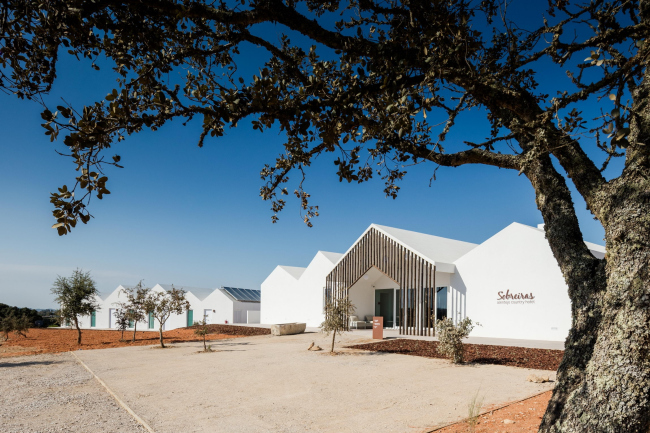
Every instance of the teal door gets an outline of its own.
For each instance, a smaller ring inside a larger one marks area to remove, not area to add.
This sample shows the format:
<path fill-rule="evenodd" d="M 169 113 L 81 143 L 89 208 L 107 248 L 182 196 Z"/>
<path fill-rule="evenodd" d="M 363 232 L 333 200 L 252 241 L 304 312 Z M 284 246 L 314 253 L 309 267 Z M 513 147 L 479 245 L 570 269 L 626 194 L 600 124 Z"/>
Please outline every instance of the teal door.
<path fill-rule="evenodd" d="M 91 314 L 91 327 L 96 327 L 96 313 L 94 310 Z"/>
<path fill-rule="evenodd" d="M 375 316 L 382 316 L 383 318 L 384 327 L 392 328 L 394 325 L 394 289 L 382 289 L 378 290 L 375 290 Z"/>
<path fill-rule="evenodd" d="M 194 324 L 193 319 L 193 310 L 188 310 L 187 315 L 187 325 L 188 327 L 193 325 Z"/>
<path fill-rule="evenodd" d="M 149 317 L 148 326 L 149 329 L 153 329 L 154 327 L 154 318 L 153 313 L 149 313 Z"/>

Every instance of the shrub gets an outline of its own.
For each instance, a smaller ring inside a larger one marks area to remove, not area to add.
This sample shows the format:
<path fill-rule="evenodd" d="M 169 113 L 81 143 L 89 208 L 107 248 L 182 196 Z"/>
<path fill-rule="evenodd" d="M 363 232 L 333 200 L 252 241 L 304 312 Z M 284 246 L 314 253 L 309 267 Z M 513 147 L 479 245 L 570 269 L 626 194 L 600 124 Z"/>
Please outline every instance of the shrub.
<path fill-rule="evenodd" d="M 461 320 L 456 326 L 451 318 L 436 321 L 436 331 L 439 343 L 436 350 L 441 354 L 451 359 L 453 363 L 462 363 L 464 359 L 464 353 L 462 339 L 468 337 L 475 326 L 480 326 L 479 322 L 474 322 L 468 318 Z"/>

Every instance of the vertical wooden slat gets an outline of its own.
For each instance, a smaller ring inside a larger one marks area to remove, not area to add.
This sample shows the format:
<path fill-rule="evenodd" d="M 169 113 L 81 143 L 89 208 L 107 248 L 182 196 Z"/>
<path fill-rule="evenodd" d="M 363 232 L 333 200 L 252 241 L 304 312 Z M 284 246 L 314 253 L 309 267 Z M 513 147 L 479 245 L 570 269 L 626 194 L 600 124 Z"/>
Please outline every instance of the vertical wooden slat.
<path fill-rule="evenodd" d="M 416 321 L 417 335 L 420 336 L 422 335 L 422 286 L 421 282 L 422 278 L 421 269 L 421 260 L 418 256 L 416 264 L 416 274 L 417 296 L 418 303 L 417 308 Z"/>

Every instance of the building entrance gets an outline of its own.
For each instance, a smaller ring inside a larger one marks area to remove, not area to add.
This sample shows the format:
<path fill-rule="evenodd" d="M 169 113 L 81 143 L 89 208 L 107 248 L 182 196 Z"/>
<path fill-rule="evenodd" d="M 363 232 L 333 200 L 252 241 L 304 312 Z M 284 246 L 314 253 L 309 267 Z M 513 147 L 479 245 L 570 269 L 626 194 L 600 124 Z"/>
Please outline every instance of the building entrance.
<path fill-rule="evenodd" d="M 383 323 L 385 328 L 390 328 L 394 327 L 394 289 L 381 289 L 379 290 L 375 290 L 375 316 L 383 316 Z"/>

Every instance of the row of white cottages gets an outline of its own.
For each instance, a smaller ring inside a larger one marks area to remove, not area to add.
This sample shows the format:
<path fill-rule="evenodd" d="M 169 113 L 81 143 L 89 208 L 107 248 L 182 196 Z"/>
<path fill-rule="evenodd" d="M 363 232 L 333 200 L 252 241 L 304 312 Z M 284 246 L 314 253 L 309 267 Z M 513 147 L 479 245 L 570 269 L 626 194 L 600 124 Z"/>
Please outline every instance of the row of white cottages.
<path fill-rule="evenodd" d="M 191 307 L 186 313 L 172 316 L 164 326 L 167 330 L 188 326 L 205 318 L 208 323 L 255 323 L 270 324 L 304 322 L 310 327 L 318 327 L 324 319 L 324 307 L 327 300 L 347 295 L 356 307 L 355 316 L 361 321 L 370 316 L 383 316 L 384 327 L 398 329 L 401 334 L 431 335 L 435 320 L 448 317 L 457 322 L 467 316 L 482 325 L 472 331 L 472 336 L 500 338 L 558 341 L 566 340 L 571 324 L 571 305 L 563 276 L 547 242 L 542 226 L 534 227 L 513 223 L 479 245 L 390 227 L 372 224 L 344 254 L 318 251 L 307 267 L 277 266 L 261 285 L 261 291 L 229 288 L 205 289 L 183 287 Z M 100 300 L 101 309 L 91 316 L 82 319 L 83 328 L 115 328 L 114 313 L 118 303 L 124 301 L 123 286 L 119 287 Z M 605 247 L 586 242 L 589 251 L 597 258 L 604 258 Z M 157 329 L 159 325 L 150 317 L 142 328 Z M 171 285 L 158 284 L 151 290 L 158 291 L 171 290 Z"/>
<path fill-rule="evenodd" d="M 190 326 L 205 319 L 207 323 L 216 324 L 235 324 L 260 323 L 260 291 L 228 287 L 213 288 L 212 289 L 176 286 L 175 287 L 186 291 L 185 296 L 190 305 L 189 310 L 181 314 L 172 314 L 162 329 L 167 330 Z M 115 329 L 116 325 L 115 312 L 120 308 L 120 304 L 126 301 L 124 290 L 132 287 L 120 285 L 115 290 L 108 294 L 98 296 L 97 301 L 101 307 L 90 316 L 81 317 L 80 328 Z M 159 329 L 159 323 L 150 315 L 146 321 L 138 325 L 138 329 L 144 330 L 148 329 L 155 330 Z M 150 290 L 157 293 L 171 290 L 173 285 L 163 284 L 157 284 Z"/>

